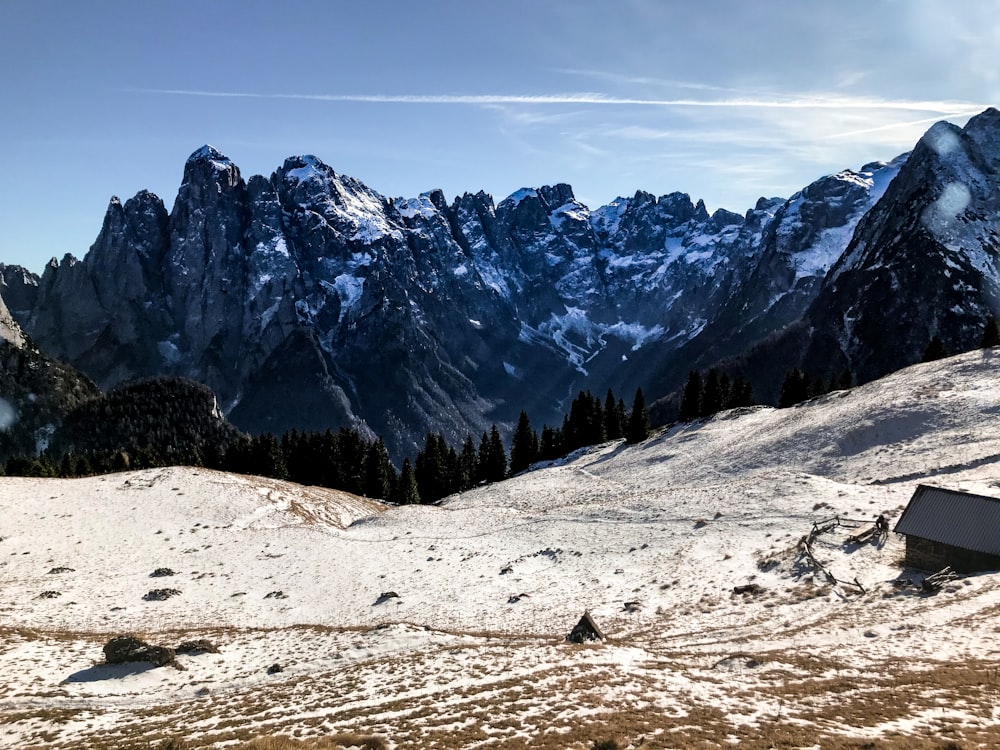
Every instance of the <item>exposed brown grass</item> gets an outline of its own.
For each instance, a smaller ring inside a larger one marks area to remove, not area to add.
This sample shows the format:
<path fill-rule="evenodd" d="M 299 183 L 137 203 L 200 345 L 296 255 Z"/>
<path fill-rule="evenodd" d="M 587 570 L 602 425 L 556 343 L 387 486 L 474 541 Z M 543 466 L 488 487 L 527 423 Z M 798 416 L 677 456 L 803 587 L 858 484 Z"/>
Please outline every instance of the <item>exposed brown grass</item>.
<path fill-rule="evenodd" d="M 0 726 L 15 728 L 28 748 L 94 748 L 100 750 L 196 750 L 219 744 L 249 750 L 388 750 L 449 750 L 484 746 L 541 750 L 590 750 L 600 743 L 616 742 L 622 750 L 726 747 L 737 741 L 742 749 L 816 747 L 833 750 L 876 750 L 992 747 L 995 743 L 994 707 L 1000 703 L 1000 661 L 971 660 L 952 662 L 889 660 L 869 664 L 866 668 L 797 650 L 684 653 L 653 646 L 651 635 L 649 659 L 621 669 L 601 659 L 601 645 L 580 647 L 501 637 L 472 646 L 455 645 L 353 664 L 343 670 L 279 680 L 243 690 L 212 692 L 203 698 L 135 708 L 112 723 L 102 721 L 102 710 L 35 709 L 0 713 Z M 728 671 L 719 665 L 742 658 L 742 665 Z M 74 738 L 61 733 L 73 721 Z"/>
<path fill-rule="evenodd" d="M 344 750 L 348 748 L 360 748 L 360 750 L 388 750 L 388 745 L 381 737 L 353 734 L 338 734 L 325 737 L 310 739 L 297 739 L 280 735 L 257 738 L 239 746 L 243 750 Z"/>

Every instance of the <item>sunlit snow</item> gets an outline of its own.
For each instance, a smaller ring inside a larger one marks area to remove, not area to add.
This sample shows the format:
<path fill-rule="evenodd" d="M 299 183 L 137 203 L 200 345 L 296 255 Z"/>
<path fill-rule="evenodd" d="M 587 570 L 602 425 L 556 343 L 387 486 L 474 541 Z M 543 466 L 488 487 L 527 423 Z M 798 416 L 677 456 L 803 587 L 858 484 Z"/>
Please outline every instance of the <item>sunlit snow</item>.
<path fill-rule="evenodd" d="M 122 735 L 156 744 L 166 736 L 219 747 L 259 734 L 373 733 L 390 738 L 396 747 L 481 748 L 483 733 L 465 734 L 467 726 L 487 726 L 497 745 L 536 745 L 564 735 L 579 738 L 561 747 L 589 747 L 613 729 L 628 745 L 769 747 L 776 732 L 793 732 L 787 747 L 851 746 L 892 736 L 894 746 L 921 746 L 944 732 L 962 746 L 988 746 L 995 732 L 996 612 L 1000 604 L 1000 577 L 991 572 L 963 577 L 931 596 L 919 590 L 925 572 L 902 568 L 903 539 L 893 534 L 878 543 L 848 541 L 882 513 L 894 525 L 918 483 L 998 496 L 1000 444 L 1000 354 L 978 351 L 925 365 L 790 409 L 752 408 L 662 430 L 635 447 L 608 442 L 511 479 L 447 499 L 438 507 L 392 507 L 335 491 L 193 468 L 152 469 L 79 479 L 0 478 L 2 577 L 0 604 L 3 738 L 11 746 L 115 746 Z M 184 669 L 104 666 L 101 646 L 111 634 L 135 631 L 154 644 L 207 637 L 221 653 L 178 656 Z M 606 642 L 574 647 L 562 639 L 586 609 L 610 637 Z M 820 570 L 804 554 L 800 540 L 825 521 L 835 524 L 811 545 Z M 143 601 L 145 593 L 166 586 L 180 593 L 164 601 Z M 152 578 L 163 567 L 174 575 Z"/>

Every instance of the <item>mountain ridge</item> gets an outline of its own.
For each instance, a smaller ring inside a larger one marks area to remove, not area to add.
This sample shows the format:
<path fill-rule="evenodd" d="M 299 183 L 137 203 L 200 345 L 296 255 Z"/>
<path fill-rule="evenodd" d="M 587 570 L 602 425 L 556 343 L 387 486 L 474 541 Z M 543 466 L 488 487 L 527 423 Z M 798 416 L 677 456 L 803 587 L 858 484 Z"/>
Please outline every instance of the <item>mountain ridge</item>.
<path fill-rule="evenodd" d="M 181 186 L 169 215 L 160 199 L 144 190 L 124 203 L 112 198 L 100 235 L 82 262 L 70 256 L 49 265 L 31 292 L 31 280 L 10 267 L 0 271 L 24 328 L 49 351 L 79 367 L 105 388 L 133 377 L 170 373 L 210 385 L 235 425 L 250 431 L 347 426 L 384 437 L 395 458 L 413 452 L 427 432 L 442 432 L 454 445 L 496 423 L 509 427 L 524 408 L 537 424 L 555 424 L 578 389 L 613 389 L 626 396 L 637 386 L 654 382 L 659 397 L 679 385 L 687 369 L 741 356 L 761 340 L 803 327 L 820 333 L 796 336 L 791 359 L 812 362 L 816 370 L 855 369 L 863 380 L 872 373 L 862 352 L 830 343 L 847 334 L 821 313 L 840 306 L 832 289 L 844 271 L 829 275 L 849 246 L 859 253 L 855 232 L 908 208 L 892 188 L 900 174 L 924 170 L 929 149 L 919 144 L 912 154 L 823 177 L 787 199 L 762 199 L 743 215 L 707 209 L 682 192 L 657 197 L 641 191 L 593 210 L 578 201 L 567 184 L 522 189 L 497 203 L 483 191 L 447 200 L 440 190 L 413 198 L 388 198 L 308 155 L 290 157 L 268 177 L 243 178 L 237 166 L 214 147 L 200 147 L 186 162 Z M 977 152 L 960 169 L 984 215 L 973 231 L 986 232 L 996 207 L 976 191 L 989 189 L 1000 152 L 997 121 L 989 109 L 956 135 L 951 126 L 929 130 Z M 890 359 L 908 365 L 930 326 L 921 324 Z M 963 267 L 964 282 L 978 290 L 996 275 L 993 264 L 974 281 Z M 941 188 L 935 199 L 946 208 L 950 199 Z M 986 305 L 974 303 L 969 311 L 982 316 Z M 754 386 L 767 390 L 760 374 Z"/>

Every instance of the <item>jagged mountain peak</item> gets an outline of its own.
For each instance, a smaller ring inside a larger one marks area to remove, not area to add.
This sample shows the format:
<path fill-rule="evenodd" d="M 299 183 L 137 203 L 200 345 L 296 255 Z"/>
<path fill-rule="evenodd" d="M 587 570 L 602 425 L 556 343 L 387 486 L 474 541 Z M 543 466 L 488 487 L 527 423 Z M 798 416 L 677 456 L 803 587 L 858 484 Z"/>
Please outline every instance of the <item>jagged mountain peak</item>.
<path fill-rule="evenodd" d="M 939 157 L 945 157 L 961 148 L 963 129 L 947 121 L 939 121 L 930 127 L 920 139 L 915 150 L 928 149 Z"/>
<path fill-rule="evenodd" d="M 720 208 L 711 214 L 710 219 L 717 228 L 722 228 L 728 226 L 744 224 L 745 220 L 744 216 L 723 208 Z"/>
<path fill-rule="evenodd" d="M 291 156 L 285 159 L 280 171 L 282 180 L 293 182 L 304 182 L 312 180 L 321 181 L 337 177 L 336 172 L 328 165 L 316 156 L 309 154 Z"/>
<path fill-rule="evenodd" d="M 227 191 L 242 185 L 242 180 L 239 168 L 226 156 L 213 146 L 205 145 L 193 152 L 185 164 L 182 187 L 193 184 L 213 184 L 221 191 Z"/>
<path fill-rule="evenodd" d="M 989 108 L 982 113 L 970 119 L 964 128 L 964 132 L 978 147 L 987 168 L 992 171 L 1000 171 L 1000 110 Z"/>
<path fill-rule="evenodd" d="M 980 134 L 987 133 L 994 135 L 1000 128 L 1000 110 L 994 107 L 990 107 L 969 119 L 964 129 L 967 134 L 974 137 Z"/>
<path fill-rule="evenodd" d="M 569 184 L 563 183 L 559 183 L 549 186 L 544 186 L 538 189 L 539 194 L 546 203 L 553 209 L 569 203 L 575 203 L 576 199 L 572 188 Z"/>
<path fill-rule="evenodd" d="M 435 189 L 421 193 L 417 198 L 409 198 L 399 197 L 392 199 L 391 203 L 401 216 L 411 219 L 420 216 L 429 219 L 449 209 L 442 189 Z M 456 198 L 456 203 L 460 200 Z"/>
<path fill-rule="evenodd" d="M 208 144 L 206 144 L 195 150 L 188 158 L 186 162 L 217 162 L 222 167 L 227 167 L 232 166 L 232 162 L 228 157 L 215 147 Z"/>

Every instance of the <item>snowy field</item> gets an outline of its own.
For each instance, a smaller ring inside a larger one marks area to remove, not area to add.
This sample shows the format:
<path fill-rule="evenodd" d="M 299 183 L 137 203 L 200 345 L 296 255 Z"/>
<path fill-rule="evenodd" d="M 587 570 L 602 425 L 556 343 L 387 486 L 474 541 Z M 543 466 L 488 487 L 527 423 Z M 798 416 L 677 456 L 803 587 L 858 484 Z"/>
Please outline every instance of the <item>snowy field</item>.
<path fill-rule="evenodd" d="M 758 407 L 663 431 L 637 447 L 611 443 L 504 482 L 450 498 L 439 507 L 392 507 L 330 490 L 190 468 L 157 469 L 75 480 L 0 479 L 0 747 L 141 747 L 181 738 L 191 747 L 232 746 L 252 737 L 280 734 L 304 738 L 346 733 L 376 737 L 395 748 L 590 748 L 601 739 L 650 748 L 727 747 L 992 747 L 1000 741 L 1000 576 L 985 574 L 961 578 L 933 596 L 919 592 L 923 573 L 902 568 L 903 539 L 848 543 L 881 512 L 894 524 L 919 482 L 1000 497 L 1000 353 L 976 352 L 925 365 L 785 411 Z M 102 664 L 105 641 L 130 632 L 158 646 L 207 637 L 220 653 L 178 656 L 181 668 Z M 573 645 L 563 639 L 587 610 L 609 638 L 601 644 Z M 836 583 L 806 560 L 799 544 L 816 523 L 839 517 L 842 524 L 819 536 L 812 550 Z M 179 592 L 161 601 L 143 598 L 158 588 Z"/>

